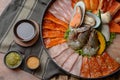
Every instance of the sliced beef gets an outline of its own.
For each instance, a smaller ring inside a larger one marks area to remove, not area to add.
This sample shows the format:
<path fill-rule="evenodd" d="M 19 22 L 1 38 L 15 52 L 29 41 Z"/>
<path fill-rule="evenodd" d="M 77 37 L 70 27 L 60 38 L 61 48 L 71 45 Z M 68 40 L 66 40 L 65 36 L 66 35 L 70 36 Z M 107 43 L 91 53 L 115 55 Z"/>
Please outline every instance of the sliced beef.
<path fill-rule="evenodd" d="M 70 55 L 74 53 L 74 52 L 75 51 L 70 48 L 69 48 L 65 50 L 58 56 L 54 58 L 56 59 L 54 59 L 57 63 L 58 65 L 62 66 L 67 59 L 68 59 Z"/>
<path fill-rule="evenodd" d="M 86 78 L 90 78 L 90 70 L 88 62 L 88 57 L 84 56 L 86 57 L 83 57 L 82 62 L 82 64 L 80 76 Z"/>
<path fill-rule="evenodd" d="M 82 63 L 82 56 L 79 56 L 72 69 L 70 72 L 71 73 L 75 75 L 80 76 L 80 74 Z"/>
<path fill-rule="evenodd" d="M 102 76 L 102 71 L 101 73 L 100 67 L 95 57 L 91 57 L 90 59 L 89 57 L 88 63 L 89 61 L 90 71 L 91 78 L 96 78 Z"/>
<path fill-rule="evenodd" d="M 70 72 L 77 59 L 79 56 L 77 53 L 73 53 L 66 61 L 63 65 L 62 68 L 63 66 L 63 70 L 64 69 L 69 72 Z"/>
<path fill-rule="evenodd" d="M 57 56 L 62 53 L 62 52 L 68 48 L 68 47 L 67 43 L 61 43 L 63 44 L 59 44 L 50 48 L 49 49 L 48 51 L 51 57 L 53 58 Z"/>

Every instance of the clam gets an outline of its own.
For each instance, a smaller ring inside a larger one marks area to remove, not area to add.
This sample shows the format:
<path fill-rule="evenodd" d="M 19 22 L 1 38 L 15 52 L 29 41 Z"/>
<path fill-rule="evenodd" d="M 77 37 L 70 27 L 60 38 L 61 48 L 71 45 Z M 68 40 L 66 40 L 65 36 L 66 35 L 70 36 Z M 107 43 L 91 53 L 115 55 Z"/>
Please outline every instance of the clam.
<path fill-rule="evenodd" d="M 100 18 L 96 15 L 90 12 L 86 12 L 85 18 L 83 23 L 87 25 L 89 25 L 94 28 L 98 28 L 100 26 L 101 22 Z"/>
<path fill-rule="evenodd" d="M 85 5 L 83 1 L 79 1 L 78 4 L 77 2 L 74 8 L 73 13 L 70 23 L 70 25 L 69 26 L 73 28 L 75 28 L 80 27 L 80 26 L 83 22 L 84 17 L 85 13 Z"/>

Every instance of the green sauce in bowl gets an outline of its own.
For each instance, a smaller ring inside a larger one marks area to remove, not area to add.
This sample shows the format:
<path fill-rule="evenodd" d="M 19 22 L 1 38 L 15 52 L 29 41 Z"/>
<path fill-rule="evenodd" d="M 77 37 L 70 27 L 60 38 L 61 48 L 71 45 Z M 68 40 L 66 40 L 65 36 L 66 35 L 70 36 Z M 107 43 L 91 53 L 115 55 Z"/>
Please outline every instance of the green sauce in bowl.
<path fill-rule="evenodd" d="M 7 67 L 15 69 L 14 68 L 20 67 L 18 66 L 21 64 L 22 60 L 22 55 L 21 57 L 20 53 L 13 51 L 9 52 L 7 55 L 6 53 L 5 59 L 5 63 Z"/>

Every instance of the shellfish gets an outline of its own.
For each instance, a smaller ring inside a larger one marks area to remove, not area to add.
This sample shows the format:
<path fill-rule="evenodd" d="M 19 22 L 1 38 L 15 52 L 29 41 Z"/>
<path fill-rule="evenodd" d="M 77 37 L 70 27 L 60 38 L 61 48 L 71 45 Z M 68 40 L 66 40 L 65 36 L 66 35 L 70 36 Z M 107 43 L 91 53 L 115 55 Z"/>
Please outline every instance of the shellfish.
<path fill-rule="evenodd" d="M 82 23 L 89 25 L 94 28 L 98 28 L 100 26 L 101 22 L 100 18 L 94 14 L 90 12 L 86 12 L 85 19 L 84 17 L 84 22 Z"/>
<path fill-rule="evenodd" d="M 80 27 L 80 26 L 82 23 L 84 18 L 85 12 L 85 5 L 83 1 L 79 1 L 75 6 L 73 12 L 72 19 L 71 17 L 70 25 L 69 26 L 73 28 L 75 28 Z"/>

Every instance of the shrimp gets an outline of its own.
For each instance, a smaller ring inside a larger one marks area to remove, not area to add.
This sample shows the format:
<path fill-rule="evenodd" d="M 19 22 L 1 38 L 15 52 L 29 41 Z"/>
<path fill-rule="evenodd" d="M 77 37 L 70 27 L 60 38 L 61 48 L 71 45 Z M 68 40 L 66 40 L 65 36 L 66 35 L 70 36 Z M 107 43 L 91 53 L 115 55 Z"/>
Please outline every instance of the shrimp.
<path fill-rule="evenodd" d="M 87 42 L 87 40 L 89 37 L 90 31 L 90 27 L 86 26 L 78 28 L 71 28 L 69 33 L 68 40 L 68 45 L 75 50 L 82 48 Z"/>
<path fill-rule="evenodd" d="M 84 54 L 89 55 L 95 55 L 97 52 L 99 48 L 99 41 L 97 37 L 97 34 L 95 29 L 92 29 L 92 31 L 90 35 L 89 39 L 87 43 L 83 48 L 83 50 Z"/>

